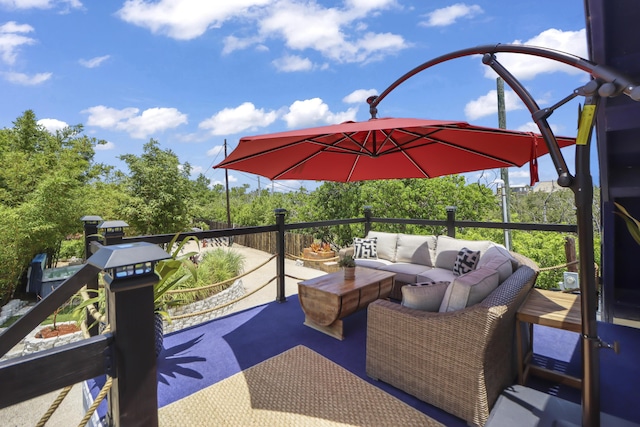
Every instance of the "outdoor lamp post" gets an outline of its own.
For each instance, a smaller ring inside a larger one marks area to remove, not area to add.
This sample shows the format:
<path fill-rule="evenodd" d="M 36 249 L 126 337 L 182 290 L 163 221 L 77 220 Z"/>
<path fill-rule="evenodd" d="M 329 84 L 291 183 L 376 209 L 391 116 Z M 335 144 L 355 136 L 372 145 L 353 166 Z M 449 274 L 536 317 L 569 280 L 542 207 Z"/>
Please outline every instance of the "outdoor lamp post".
<path fill-rule="evenodd" d="M 126 222 L 119 220 L 112 220 L 110 221 L 103 221 L 98 227 L 99 229 L 104 230 L 103 234 L 105 239 L 105 245 L 112 245 L 121 242 L 124 235 L 124 228 L 129 226 Z"/>
<path fill-rule="evenodd" d="M 85 262 L 91 255 L 90 248 L 90 242 L 98 239 L 97 232 L 98 234 L 98 225 L 102 222 L 102 218 L 99 216 L 90 215 L 86 215 L 79 219 L 83 222 L 84 230 L 84 240 L 85 244 L 84 251 L 84 258 Z"/>
<path fill-rule="evenodd" d="M 158 426 L 157 407 L 157 360 L 155 352 L 154 313 L 154 286 L 159 280 L 154 270 L 157 261 L 170 258 L 170 255 L 158 246 L 147 242 L 135 242 L 101 247 L 87 262 L 105 270 L 105 292 L 107 319 L 114 341 L 111 353 L 111 369 L 108 373 L 113 379 L 113 385 L 109 392 L 109 421 L 115 425 L 137 425 Z"/>
<path fill-rule="evenodd" d="M 497 179 L 494 181 L 497 185 L 497 190 L 499 190 L 501 194 L 502 218 L 503 223 L 508 223 L 508 207 L 506 190 L 505 182 L 501 179 Z M 504 239 L 505 247 L 509 250 L 511 250 L 511 243 L 509 230 L 506 227 L 504 230 Z"/>

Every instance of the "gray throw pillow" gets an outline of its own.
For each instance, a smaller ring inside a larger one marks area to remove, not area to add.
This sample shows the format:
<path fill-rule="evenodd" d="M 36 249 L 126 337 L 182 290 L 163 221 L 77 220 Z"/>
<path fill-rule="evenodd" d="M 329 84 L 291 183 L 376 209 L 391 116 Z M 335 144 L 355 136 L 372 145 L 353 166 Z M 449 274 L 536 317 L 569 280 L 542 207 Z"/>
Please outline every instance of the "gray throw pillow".
<path fill-rule="evenodd" d="M 447 288 L 449 286 L 449 282 L 429 282 L 425 283 L 420 283 L 413 285 L 406 285 L 401 288 L 402 296 L 402 305 L 409 308 L 426 311 L 437 312 L 441 304 Z"/>

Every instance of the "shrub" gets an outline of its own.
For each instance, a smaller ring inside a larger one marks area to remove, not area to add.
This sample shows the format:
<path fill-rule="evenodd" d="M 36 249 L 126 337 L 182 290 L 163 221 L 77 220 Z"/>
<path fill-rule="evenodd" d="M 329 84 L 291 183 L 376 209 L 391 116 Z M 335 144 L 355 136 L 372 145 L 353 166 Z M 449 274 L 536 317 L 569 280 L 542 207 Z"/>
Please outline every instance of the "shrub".
<path fill-rule="evenodd" d="M 244 269 L 244 256 L 235 251 L 221 248 L 217 248 L 210 251 L 204 252 L 202 258 L 198 263 L 198 272 L 197 281 L 190 278 L 179 285 L 176 289 L 191 289 L 203 287 L 217 283 L 221 283 L 242 273 Z M 172 293 L 170 297 L 185 304 L 206 298 L 220 292 L 228 287 L 233 283 L 227 283 L 200 291 L 180 293 Z"/>

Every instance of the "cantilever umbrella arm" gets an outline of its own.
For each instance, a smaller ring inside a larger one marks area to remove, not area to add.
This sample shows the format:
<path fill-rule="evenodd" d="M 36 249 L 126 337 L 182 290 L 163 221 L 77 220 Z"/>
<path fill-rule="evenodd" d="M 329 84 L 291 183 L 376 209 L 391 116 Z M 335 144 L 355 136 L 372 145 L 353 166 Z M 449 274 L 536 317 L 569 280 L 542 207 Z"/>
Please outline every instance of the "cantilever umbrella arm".
<path fill-rule="evenodd" d="M 595 112 L 600 97 L 612 97 L 624 93 L 635 101 L 640 101 L 640 87 L 629 78 L 609 68 L 570 54 L 549 49 L 522 45 L 502 45 L 498 44 L 475 47 L 446 54 L 426 62 L 403 75 L 378 96 L 373 96 L 368 99 L 371 117 L 376 118 L 378 104 L 396 87 L 411 77 L 428 68 L 449 60 L 472 55 L 483 55 L 483 63 L 490 66 L 514 91 L 528 108 L 544 139 L 558 174 L 558 184 L 563 187 L 569 187 L 574 193 L 576 207 L 580 256 L 580 272 L 581 294 L 583 381 L 582 396 L 582 423 L 586 426 L 600 426 L 600 405 L 599 348 L 612 348 L 598 337 L 596 316 L 597 306 L 593 245 L 592 210 L 593 184 L 590 169 L 590 150 L 589 145 L 593 128 Z M 564 63 L 589 73 L 594 79 L 552 107 L 541 110 L 535 101 L 521 83 L 495 59 L 495 54 L 500 52 L 524 54 L 542 57 Z M 580 116 L 580 122 L 576 144 L 576 176 L 571 176 L 557 141 L 547 121 L 547 117 L 559 106 L 579 95 L 585 96 L 585 104 Z"/>

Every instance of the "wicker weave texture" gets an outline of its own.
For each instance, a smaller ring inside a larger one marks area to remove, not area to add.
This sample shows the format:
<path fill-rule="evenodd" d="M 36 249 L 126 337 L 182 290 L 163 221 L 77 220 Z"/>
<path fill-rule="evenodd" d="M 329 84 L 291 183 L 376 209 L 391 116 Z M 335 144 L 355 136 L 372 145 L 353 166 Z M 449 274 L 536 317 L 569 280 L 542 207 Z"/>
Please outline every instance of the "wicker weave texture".
<path fill-rule="evenodd" d="M 513 382 L 516 373 L 515 358 L 515 313 L 533 286 L 538 273 L 536 263 L 521 256 L 516 256 L 521 266 L 482 302 L 462 310 L 446 313 L 433 313 L 410 309 L 389 301 L 379 300 L 369 306 L 368 315 L 366 369 L 369 376 L 386 382 L 424 401 L 466 420 L 469 424 L 482 426 L 486 423 L 491 408 L 501 391 Z"/>

